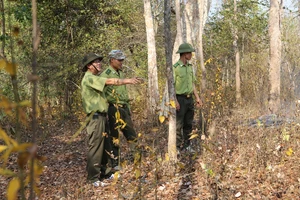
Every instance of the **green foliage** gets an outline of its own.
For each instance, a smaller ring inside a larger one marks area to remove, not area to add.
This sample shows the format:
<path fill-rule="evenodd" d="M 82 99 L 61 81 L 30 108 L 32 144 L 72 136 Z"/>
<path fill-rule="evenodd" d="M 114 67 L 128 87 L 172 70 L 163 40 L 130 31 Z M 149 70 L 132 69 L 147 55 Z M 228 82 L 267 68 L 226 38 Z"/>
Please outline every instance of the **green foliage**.
<path fill-rule="evenodd" d="M 128 76 L 134 76 L 147 77 L 147 69 L 146 65 L 147 55 L 144 21 L 143 16 L 143 1 L 129 0 L 122 1 L 118 0 L 108 1 L 100 0 L 92 1 L 88 0 L 62 1 L 54 0 L 56 1 L 38 1 L 38 23 L 41 35 L 41 40 L 38 52 L 38 74 L 40 78 L 40 85 L 39 100 L 42 105 L 50 103 L 52 105 L 56 102 L 60 102 L 63 109 L 67 112 L 73 109 L 73 106 L 76 110 L 81 101 L 78 92 L 82 75 L 80 63 L 83 55 L 89 52 L 101 53 L 105 56 L 104 61 L 104 67 L 108 65 L 107 55 L 110 50 L 115 49 L 122 49 L 126 54 L 127 58 L 124 64 L 126 68 Z M 32 42 L 31 25 L 31 1 L 21 0 L 10 4 L 11 8 L 10 17 L 11 17 L 13 26 L 19 27 L 20 31 L 19 35 L 13 38 L 15 60 L 19 63 L 20 67 L 18 68 L 21 97 L 27 99 L 30 95 L 29 91 L 30 87 L 26 79 L 31 61 Z M 2 88 L 7 95 L 10 96 L 11 86 L 5 83 Z M 10 39 L 11 35 L 5 35 L 0 37 Z M 7 47 L 5 51 L 10 56 Z"/>
<path fill-rule="evenodd" d="M 220 78 L 224 82 L 221 84 L 225 85 L 224 90 L 227 100 L 235 96 L 234 92 L 235 78 L 235 58 L 233 44 L 234 36 L 234 29 L 237 29 L 238 39 L 237 43 L 241 56 L 241 80 L 242 82 L 241 89 L 244 99 L 250 102 L 257 101 L 263 102 L 267 97 L 267 82 L 263 80 L 267 80 L 268 54 L 268 21 L 266 12 L 259 1 L 253 1 L 243 0 L 241 1 L 237 1 L 237 6 L 236 21 L 234 14 L 233 1 L 229 1 L 224 4 L 220 12 L 211 16 L 206 26 L 204 38 L 204 53 L 206 58 L 211 58 L 214 62 L 208 65 L 207 70 L 208 80 L 213 80 L 208 83 L 208 89 L 216 88 L 214 81 L 215 74 L 218 66 L 221 66 L 221 71 Z M 227 101 L 229 106 L 233 106 L 234 98 L 229 101 Z"/>

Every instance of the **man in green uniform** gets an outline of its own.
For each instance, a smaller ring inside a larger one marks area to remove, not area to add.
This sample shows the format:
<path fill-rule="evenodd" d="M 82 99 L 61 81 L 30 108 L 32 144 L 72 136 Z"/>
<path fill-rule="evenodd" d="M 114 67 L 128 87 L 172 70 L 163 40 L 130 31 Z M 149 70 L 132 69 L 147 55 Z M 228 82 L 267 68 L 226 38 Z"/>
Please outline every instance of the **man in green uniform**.
<path fill-rule="evenodd" d="M 105 85 L 113 85 L 136 84 L 141 82 L 137 78 L 127 79 L 108 78 L 97 76 L 101 71 L 102 63 L 103 56 L 94 53 L 90 53 L 85 55 L 82 61 L 83 70 L 85 73 L 81 83 L 82 91 L 83 108 L 87 115 L 87 116 L 91 118 L 87 126 L 88 140 L 87 168 L 88 175 L 86 179 L 95 186 L 104 186 L 102 182 L 99 179 L 101 174 L 103 175 L 107 174 L 106 166 L 108 162 L 108 156 L 105 152 L 105 149 L 108 149 L 110 143 L 106 134 L 108 103 L 103 90 L 104 90 Z"/>
<path fill-rule="evenodd" d="M 111 86 L 106 86 L 104 90 L 109 104 L 108 112 L 110 132 L 112 146 L 114 157 L 112 160 L 112 167 L 117 170 L 119 169 L 119 163 L 120 159 L 119 152 L 119 146 L 118 142 L 113 142 L 114 139 L 119 139 L 119 129 L 122 131 L 125 137 L 130 144 L 132 149 L 136 140 L 137 136 L 136 132 L 133 127 L 133 123 L 131 118 L 131 114 L 129 102 L 129 98 L 126 86 L 124 85 L 120 86 L 116 86 L 110 85 Z M 99 76 L 110 78 L 117 78 L 124 79 L 124 74 L 122 71 L 122 65 L 125 58 L 126 58 L 124 54 L 121 50 L 112 50 L 109 54 L 109 60 L 110 66 Z M 117 128 L 123 125 L 122 124 L 115 122 L 119 119 L 116 119 L 116 114 L 117 110 L 120 114 L 120 118 L 124 121 L 121 123 L 126 123 L 125 127 Z"/>
<path fill-rule="evenodd" d="M 173 66 L 173 72 L 175 85 L 176 99 L 176 120 L 177 148 L 183 150 L 181 149 L 186 149 L 189 151 L 193 151 L 190 146 L 190 142 L 189 137 L 192 130 L 192 124 L 194 116 L 194 106 L 193 93 L 196 101 L 196 106 L 200 108 L 202 106 L 202 102 L 195 87 L 195 77 L 192 65 L 187 62 L 192 58 L 192 52 L 195 52 L 194 48 L 188 43 L 184 43 L 179 46 L 177 53 L 181 54 L 180 55 L 180 59 Z"/>

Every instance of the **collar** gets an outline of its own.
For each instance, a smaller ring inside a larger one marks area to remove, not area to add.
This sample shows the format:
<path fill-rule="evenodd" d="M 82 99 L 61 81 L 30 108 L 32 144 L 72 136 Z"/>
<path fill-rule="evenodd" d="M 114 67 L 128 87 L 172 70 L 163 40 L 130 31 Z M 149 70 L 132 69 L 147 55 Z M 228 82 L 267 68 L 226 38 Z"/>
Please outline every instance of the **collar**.
<path fill-rule="evenodd" d="M 189 64 L 188 60 L 187 63 L 184 65 L 182 61 L 179 59 L 178 62 L 181 67 L 184 66 L 188 66 Z"/>
<path fill-rule="evenodd" d="M 110 64 L 109 69 L 114 73 L 120 74 L 118 73 L 122 72 L 122 70 L 118 70 L 118 71 L 115 69 L 114 69 Z"/>

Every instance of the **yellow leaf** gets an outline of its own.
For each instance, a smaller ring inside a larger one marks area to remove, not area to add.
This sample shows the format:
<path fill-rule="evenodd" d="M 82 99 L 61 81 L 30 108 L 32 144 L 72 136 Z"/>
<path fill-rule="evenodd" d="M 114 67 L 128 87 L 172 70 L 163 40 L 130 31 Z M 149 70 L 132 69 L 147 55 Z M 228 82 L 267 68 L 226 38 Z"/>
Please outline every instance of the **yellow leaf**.
<path fill-rule="evenodd" d="M 168 161 L 170 160 L 169 154 L 167 152 L 165 155 L 165 160 Z"/>
<path fill-rule="evenodd" d="M 15 108 L 15 104 L 10 102 L 6 97 L 2 96 L 1 95 L 0 108 L 2 108 L 10 110 L 13 108 Z"/>
<path fill-rule="evenodd" d="M 138 137 L 141 137 L 143 135 L 140 133 L 138 133 Z"/>
<path fill-rule="evenodd" d="M 139 169 L 136 169 L 135 172 L 135 176 L 137 180 L 141 175 L 141 173 Z"/>
<path fill-rule="evenodd" d="M 165 116 L 159 116 L 159 120 L 161 124 L 162 123 L 165 121 Z"/>
<path fill-rule="evenodd" d="M 11 152 L 11 148 L 8 148 L 3 154 L 0 159 L 1 160 L 3 160 L 3 166 L 5 166 L 7 162 Z"/>
<path fill-rule="evenodd" d="M 290 156 L 294 153 L 293 152 L 292 148 L 290 148 L 286 151 L 286 155 Z"/>
<path fill-rule="evenodd" d="M 8 148 L 8 146 L 2 145 L 0 145 L 0 153 Z"/>
<path fill-rule="evenodd" d="M 152 152 L 154 150 L 149 146 L 145 146 L 145 150 L 148 151 Z"/>
<path fill-rule="evenodd" d="M 183 163 L 179 162 L 176 164 L 178 165 L 180 169 L 184 169 L 185 167 L 185 165 Z"/>
<path fill-rule="evenodd" d="M 39 189 L 36 185 L 35 183 L 33 186 L 33 188 L 34 190 L 37 195 L 40 196 L 41 193 Z"/>
<path fill-rule="evenodd" d="M 116 121 L 118 121 L 120 118 L 120 112 L 117 110 L 115 114 Z"/>
<path fill-rule="evenodd" d="M 10 200 L 16 200 L 17 198 L 18 191 L 20 187 L 20 183 L 19 179 L 15 178 L 13 179 L 9 182 L 9 184 L 7 190 L 7 199 Z"/>
<path fill-rule="evenodd" d="M 4 140 L 4 142 L 8 145 L 10 145 L 11 144 L 10 139 L 4 131 L 0 128 L 0 139 Z"/>
<path fill-rule="evenodd" d="M 194 138 L 198 137 L 198 134 L 192 134 L 189 139 L 190 140 L 194 139 Z"/>
<path fill-rule="evenodd" d="M 102 132 L 102 136 L 107 138 L 108 136 L 109 135 L 105 132 Z"/>
<path fill-rule="evenodd" d="M 205 65 L 209 64 L 212 60 L 212 58 L 210 58 L 203 64 Z"/>
<path fill-rule="evenodd" d="M 16 75 L 16 65 L 12 63 L 6 61 L 2 59 L 1 61 L 0 59 L 0 69 L 5 69 L 11 76 Z"/>
<path fill-rule="evenodd" d="M 174 100 L 171 100 L 170 103 L 171 107 L 176 108 L 176 104 Z"/>
<path fill-rule="evenodd" d="M 134 164 L 139 163 L 141 158 L 140 152 L 139 154 L 137 151 L 134 155 Z"/>
<path fill-rule="evenodd" d="M 18 105 L 23 106 L 30 106 L 31 104 L 31 102 L 27 100 L 23 101 L 18 103 L 20 104 Z"/>
<path fill-rule="evenodd" d="M 118 171 L 114 173 L 114 182 L 115 184 L 118 180 L 119 175 L 120 177 L 120 172 Z"/>
<path fill-rule="evenodd" d="M 151 130 L 152 132 L 156 132 L 160 129 L 156 128 L 152 128 Z"/>
<path fill-rule="evenodd" d="M 0 62 L 0 69 L 4 69 L 6 66 L 6 61 L 3 59 L 1 59 Z"/>
<path fill-rule="evenodd" d="M 44 167 L 39 163 L 41 162 L 36 162 L 35 160 L 34 165 L 34 172 L 36 173 L 33 173 L 37 176 L 41 175 L 44 169 Z"/>
<path fill-rule="evenodd" d="M 125 128 L 127 124 L 122 120 L 123 124 L 121 128 L 122 129 L 124 129 Z"/>
<path fill-rule="evenodd" d="M 119 139 L 114 137 L 113 138 L 113 144 L 118 146 L 119 144 Z"/>
<path fill-rule="evenodd" d="M 0 175 L 11 177 L 16 175 L 13 171 L 6 169 L 0 168 Z"/>

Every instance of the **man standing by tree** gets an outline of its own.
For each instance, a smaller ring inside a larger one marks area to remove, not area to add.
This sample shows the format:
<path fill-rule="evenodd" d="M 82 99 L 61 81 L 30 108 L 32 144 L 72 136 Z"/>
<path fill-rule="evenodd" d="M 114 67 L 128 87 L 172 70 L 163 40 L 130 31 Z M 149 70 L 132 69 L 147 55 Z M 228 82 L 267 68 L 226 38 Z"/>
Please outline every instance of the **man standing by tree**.
<path fill-rule="evenodd" d="M 112 160 L 112 167 L 117 170 L 119 169 L 119 164 L 120 158 L 119 153 L 119 130 L 121 130 L 129 143 L 132 150 L 134 148 L 137 136 L 136 132 L 133 127 L 133 123 L 131 118 L 131 114 L 129 102 L 129 98 L 126 86 L 125 85 L 121 86 L 114 86 L 106 86 L 104 90 L 109 103 L 108 114 L 111 140 L 114 157 Z M 122 67 L 124 59 L 126 58 L 124 54 L 121 50 L 112 50 L 109 54 L 109 60 L 110 66 L 99 76 L 110 78 L 117 78 L 124 79 L 124 74 L 122 71 Z M 121 123 L 117 123 L 116 114 L 117 112 L 120 113 L 120 119 L 122 119 Z M 124 126 L 123 128 L 122 123 Z"/>
<path fill-rule="evenodd" d="M 194 101 L 192 95 L 193 93 L 196 100 L 196 104 L 199 109 L 202 105 L 202 102 L 195 87 L 195 78 L 194 71 L 192 65 L 187 62 L 192 58 L 192 52 L 195 52 L 194 48 L 188 43 L 184 43 L 179 46 L 177 53 L 181 54 L 180 55 L 180 60 L 173 65 L 173 72 L 175 85 L 176 99 L 176 130 L 177 140 L 176 144 L 178 149 L 186 149 L 191 152 L 193 151 L 190 145 L 189 135 L 192 131 L 192 124 L 194 116 Z"/>
<path fill-rule="evenodd" d="M 141 82 L 137 78 L 127 79 L 108 78 L 97 76 L 101 71 L 102 62 L 103 56 L 94 53 L 90 53 L 85 55 L 82 61 L 83 70 L 85 74 L 81 82 L 82 92 L 83 107 L 88 117 L 92 117 L 87 125 L 88 141 L 87 170 L 88 174 L 87 180 L 91 183 L 96 187 L 103 186 L 103 183 L 99 180 L 101 175 L 105 175 L 108 173 L 106 167 L 108 160 L 108 156 L 105 152 L 105 149 L 109 149 L 110 142 L 109 141 L 106 132 L 108 104 L 107 100 L 104 93 L 104 89 L 105 85 L 113 85 L 136 84 Z"/>

